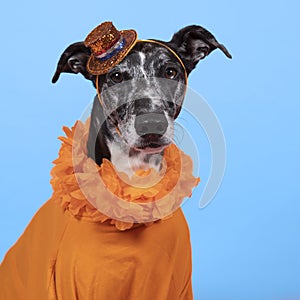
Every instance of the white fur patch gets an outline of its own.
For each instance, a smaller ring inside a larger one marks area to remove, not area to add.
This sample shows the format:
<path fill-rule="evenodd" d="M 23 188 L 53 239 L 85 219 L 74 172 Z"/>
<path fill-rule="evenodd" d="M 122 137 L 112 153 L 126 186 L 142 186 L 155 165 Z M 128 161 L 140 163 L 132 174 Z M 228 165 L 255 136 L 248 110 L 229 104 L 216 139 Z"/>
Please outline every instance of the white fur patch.
<path fill-rule="evenodd" d="M 145 163 L 145 156 L 142 152 L 130 157 L 129 152 L 130 148 L 125 149 L 121 147 L 120 143 L 112 141 L 113 142 L 108 142 L 108 146 L 111 156 L 111 161 L 115 168 L 120 172 L 125 172 L 130 178 L 134 174 L 136 170 L 146 170 L 150 168 L 156 169 L 158 172 L 160 168 L 160 161 L 159 159 L 161 155 L 157 154 L 153 154 L 149 159 L 149 163 Z"/>

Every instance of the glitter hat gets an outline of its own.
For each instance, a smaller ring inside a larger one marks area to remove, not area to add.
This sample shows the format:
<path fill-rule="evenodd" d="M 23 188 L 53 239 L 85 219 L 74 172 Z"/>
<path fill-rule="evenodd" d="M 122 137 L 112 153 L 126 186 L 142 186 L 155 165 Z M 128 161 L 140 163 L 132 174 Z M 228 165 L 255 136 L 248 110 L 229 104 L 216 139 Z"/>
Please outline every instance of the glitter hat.
<path fill-rule="evenodd" d="M 110 69 L 122 61 L 135 44 L 137 39 L 137 34 L 135 30 L 124 30 L 118 31 L 114 26 L 112 22 L 104 22 L 91 31 L 86 38 L 84 42 L 85 46 L 90 48 L 92 52 L 87 64 L 87 69 L 91 74 L 95 75 L 99 75 L 107 73 Z"/>

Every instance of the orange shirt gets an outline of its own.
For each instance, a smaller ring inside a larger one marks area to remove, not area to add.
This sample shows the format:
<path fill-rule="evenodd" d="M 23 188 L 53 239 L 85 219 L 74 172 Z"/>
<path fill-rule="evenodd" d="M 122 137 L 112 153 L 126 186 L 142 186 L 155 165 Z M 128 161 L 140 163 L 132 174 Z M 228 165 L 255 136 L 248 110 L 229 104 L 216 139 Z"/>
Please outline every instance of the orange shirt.
<path fill-rule="evenodd" d="M 126 231 L 120 231 L 110 224 L 97 222 L 88 217 L 79 218 L 72 216 L 68 210 L 65 211 L 50 199 L 37 213 L 15 245 L 9 250 L 0 266 L 0 300 L 46 300 L 51 299 L 71 300 L 75 299 L 92 300 L 168 300 L 193 299 L 191 285 L 191 253 L 189 232 L 182 210 L 178 209 L 169 219 L 159 221 L 148 227 L 141 225 Z"/>

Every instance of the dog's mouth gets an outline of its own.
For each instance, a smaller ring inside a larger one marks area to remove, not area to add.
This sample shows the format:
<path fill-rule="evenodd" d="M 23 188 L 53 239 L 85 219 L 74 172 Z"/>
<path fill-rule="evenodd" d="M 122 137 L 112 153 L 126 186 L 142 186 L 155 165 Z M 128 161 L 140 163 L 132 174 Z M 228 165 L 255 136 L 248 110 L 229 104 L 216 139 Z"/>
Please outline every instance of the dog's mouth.
<path fill-rule="evenodd" d="M 145 136 L 142 141 L 138 144 L 133 147 L 134 150 L 140 152 L 147 153 L 145 154 L 150 154 L 161 153 L 170 143 L 170 141 L 165 138 L 153 137 L 151 137 L 153 136 L 145 138 Z"/>
<path fill-rule="evenodd" d="M 134 147 L 134 150 L 148 154 L 153 154 L 160 153 L 169 145 L 161 145 L 152 143 L 147 146 L 139 147 Z"/>

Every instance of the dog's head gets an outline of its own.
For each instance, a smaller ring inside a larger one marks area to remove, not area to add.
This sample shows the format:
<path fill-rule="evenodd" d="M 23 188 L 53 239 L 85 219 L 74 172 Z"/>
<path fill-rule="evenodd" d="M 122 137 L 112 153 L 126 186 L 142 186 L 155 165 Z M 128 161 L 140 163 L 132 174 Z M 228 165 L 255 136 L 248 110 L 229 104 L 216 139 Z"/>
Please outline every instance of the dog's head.
<path fill-rule="evenodd" d="M 146 157 L 152 154 L 159 153 L 173 141 L 173 135 L 174 121 L 180 112 L 184 98 L 188 76 L 200 60 L 204 58 L 217 48 L 221 49 L 228 58 L 232 57 L 224 46 L 218 43 L 214 36 L 202 27 L 193 25 L 183 28 L 173 36 L 170 42 L 151 40 L 138 42 L 121 63 L 109 70 L 107 74 L 96 76 L 89 73 L 86 67 L 87 62 L 91 54 L 89 49 L 81 42 L 70 45 L 64 52 L 60 58 L 56 72 L 52 80 L 53 83 L 57 81 L 61 72 L 80 73 L 86 78 L 92 81 L 94 85 L 98 90 L 98 96 L 95 100 L 92 112 L 90 133 L 88 145 L 89 155 L 100 164 L 103 157 L 111 159 L 114 152 L 127 151 L 131 157 Z"/>

